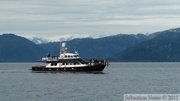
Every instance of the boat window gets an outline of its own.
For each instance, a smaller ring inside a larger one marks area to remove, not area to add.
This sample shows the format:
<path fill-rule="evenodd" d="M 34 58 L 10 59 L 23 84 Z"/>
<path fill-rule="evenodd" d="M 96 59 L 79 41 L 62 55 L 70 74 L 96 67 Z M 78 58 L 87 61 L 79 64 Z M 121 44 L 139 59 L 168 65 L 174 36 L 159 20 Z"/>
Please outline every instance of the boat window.
<path fill-rule="evenodd" d="M 69 58 L 70 58 L 69 54 L 68 57 Z"/>
<path fill-rule="evenodd" d="M 74 57 L 77 57 L 75 54 Z"/>
<path fill-rule="evenodd" d="M 65 55 L 65 58 L 67 58 L 67 55 Z"/>
<path fill-rule="evenodd" d="M 57 66 L 57 63 L 51 63 L 51 66 Z"/>
<path fill-rule="evenodd" d="M 76 65 L 76 62 L 74 62 L 74 65 Z"/>

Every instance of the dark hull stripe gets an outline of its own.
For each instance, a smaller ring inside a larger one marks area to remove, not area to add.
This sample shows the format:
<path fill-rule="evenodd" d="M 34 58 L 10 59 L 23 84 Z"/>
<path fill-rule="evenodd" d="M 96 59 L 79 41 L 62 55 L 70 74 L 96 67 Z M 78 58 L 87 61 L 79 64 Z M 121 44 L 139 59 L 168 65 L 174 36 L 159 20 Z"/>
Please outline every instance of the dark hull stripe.
<path fill-rule="evenodd" d="M 94 66 L 79 67 L 72 67 L 58 68 L 47 68 L 44 66 L 33 66 L 32 69 L 34 71 L 103 71 L 103 69 L 104 69 L 106 65 L 96 65 Z"/>

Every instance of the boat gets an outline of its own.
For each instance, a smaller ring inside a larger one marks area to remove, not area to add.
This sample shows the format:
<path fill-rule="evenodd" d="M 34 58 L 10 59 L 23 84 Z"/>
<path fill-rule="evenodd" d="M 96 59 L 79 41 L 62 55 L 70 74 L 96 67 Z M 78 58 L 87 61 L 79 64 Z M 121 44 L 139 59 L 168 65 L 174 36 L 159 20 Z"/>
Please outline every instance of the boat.
<path fill-rule="evenodd" d="M 32 70 L 35 71 L 103 71 L 105 67 L 109 65 L 109 63 L 107 59 L 102 60 L 94 58 L 89 60 L 88 62 L 84 60 L 79 56 L 78 52 L 72 53 L 69 52 L 66 46 L 66 43 L 62 43 L 60 51 L 60 55 L 58 56 L 51 56 L 49 53 L 46 57 L 42 58 L 42 61 L 46 63 L 46 65 L 36 66 L 32 66 Z"/>

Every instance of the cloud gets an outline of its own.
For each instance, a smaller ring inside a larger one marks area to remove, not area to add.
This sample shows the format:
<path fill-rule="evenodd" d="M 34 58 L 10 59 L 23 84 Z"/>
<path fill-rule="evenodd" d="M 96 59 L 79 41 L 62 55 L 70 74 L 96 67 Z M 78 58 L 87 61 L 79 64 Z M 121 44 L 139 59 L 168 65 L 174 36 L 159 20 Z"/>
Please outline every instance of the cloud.
<path fill-rule="evenodd" d="M 140 33 L 153 32 L 157 31 L 171 28 L 175 27 L 179 27 L 180 21 L 179 22 L 180 12 L 180 0 L 138 0 L 140 1 L 134 0 L 103 0 L 99 1 L 93 0 L 29 0 L 31 1 L 23 0 L 1 0 L 0 7 L 0 33 L 9 33 L 9 32 L 17 34 L 24 36 L 45 36 L 49 38 L 56 39 L 51 35 L 55 35 L 59 37 L 78 36 L 93 36 L 108 35 L 122 33 Z"/>

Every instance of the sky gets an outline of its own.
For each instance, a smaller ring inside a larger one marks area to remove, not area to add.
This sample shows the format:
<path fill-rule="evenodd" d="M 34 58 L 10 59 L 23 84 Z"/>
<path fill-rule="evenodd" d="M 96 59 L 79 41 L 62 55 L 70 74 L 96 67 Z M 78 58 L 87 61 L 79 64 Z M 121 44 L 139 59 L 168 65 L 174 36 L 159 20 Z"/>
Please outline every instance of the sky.
<path fill-rule="evenodd" d="M 7 33 L 12 33 L 29 38 L 34 36 L 39 37 L 43 37 L 50 40 L 58 40 L 59 38 L 76 37 L 97 37 L 113 35 L 122 33 L 125 34 L 133 34 L 142 33 L 144 34 L 180 27 L 180 0 L 0 0 L 0 34 Z"/>

